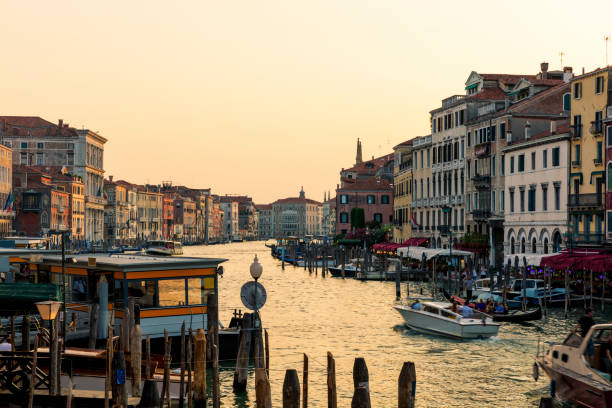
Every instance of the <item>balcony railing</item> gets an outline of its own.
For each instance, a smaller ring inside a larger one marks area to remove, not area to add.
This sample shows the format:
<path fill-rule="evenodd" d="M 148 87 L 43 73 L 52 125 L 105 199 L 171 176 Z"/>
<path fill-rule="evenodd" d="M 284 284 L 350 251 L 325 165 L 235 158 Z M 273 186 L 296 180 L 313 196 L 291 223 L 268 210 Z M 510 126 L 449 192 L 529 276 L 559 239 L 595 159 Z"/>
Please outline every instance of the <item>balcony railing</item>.
<path fill-rule="evenodd" d="M 487 220 L 491 215 L 491 211 L 489 210 L 473 210 L 472 213 L 474 219 L 477 220 Z"/>
<path fill-rule="evenodd" d="M 594 165 L 601 165 L 602 163 L 602 158 L 595 158 L 594 160 L 593 158 Z"/>
<path fill-rule="evenodd" d="M 576 124 L 571 126 L 572 130 L 572 137 L 576 138 L 580 138 L 582 135 L 582 124 Z"/>
<path fill-rule="evenodd" d="M 571 162 L 571 165 L 574 166 L 580 166 L 581 162 L 580 160 L 575 160 Z"/>
<path fill-rule="evenodd" d="M 602 206 L 604 202 L 604 198 L 603 194 L 599 193 L 593 193 L 591 194 L 570 194 L 568 197 L 568 206 L 573 207 L 598 207 Z"/>
<path fill-rule="evenodd" d="M 590 133 L 594 135 L 601 135 L 602 131 L 602 122 L 601 120 L 591 121 Z"/>
<path fill-rule="evenodd" d="M 601 244 L 604 239 L 604 233 L 582 233 L 580 234 L 573 234 L 573 243 L 578 244 Z"/>
<path fill-rule="evenodd" d="M 486 175 L 477 175 L 471 178 L 476 188 L 489 188 L 490 186 L 491 181 L 491 177 Z"/>

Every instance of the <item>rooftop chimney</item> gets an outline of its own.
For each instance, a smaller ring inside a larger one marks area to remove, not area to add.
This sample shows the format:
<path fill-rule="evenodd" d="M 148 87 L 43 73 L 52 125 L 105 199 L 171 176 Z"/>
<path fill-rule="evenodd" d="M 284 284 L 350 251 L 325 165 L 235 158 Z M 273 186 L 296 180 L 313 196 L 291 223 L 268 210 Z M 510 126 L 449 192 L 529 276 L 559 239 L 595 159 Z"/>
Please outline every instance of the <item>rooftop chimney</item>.
<path fill-rule="evenodd" d="M 527 121 L 525 125 L 525 138 L 526 140 L 529 139 L 531 135 L 530 136 L 531 129 L 531 125 L 529 121 Z"/>
<path fill-rule="evenodd" d="M 541 75 L 542 79 L 547 79 L 548 77 L 547 70 L 548 72 L 548 63 L 546 62 L 542 62 L 541 65 Z"/>
<path fill-rule="evenodd" d="M 563 78 L 564 82 L 568 83 L 573 77 L 573 71 L 572 67 L 564 67 L 563 70 Z"/>
<path fill-rule="evenodd" d="M 63 119 L 59 119 L 58 122 L 58 127 L 61 129 L 63 126 Z"/>
<path fill-rule="evenodd" d="M 556 134 L 557 130 L 557 124 L 555 120 L 552 120 L 550 124 L 550 131 L 551 135 L 552 135 Z"/>

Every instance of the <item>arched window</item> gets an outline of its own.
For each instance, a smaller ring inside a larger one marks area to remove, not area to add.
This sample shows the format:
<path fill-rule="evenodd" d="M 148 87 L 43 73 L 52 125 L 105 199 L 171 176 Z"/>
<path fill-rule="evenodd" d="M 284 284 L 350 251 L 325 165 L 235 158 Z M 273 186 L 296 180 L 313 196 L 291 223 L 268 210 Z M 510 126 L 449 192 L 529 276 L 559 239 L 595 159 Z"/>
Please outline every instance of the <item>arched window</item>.
<path fill-rule="evenodd" d="M 546 238 L 544 239 L 543 252 L 544 254 L 548 254 L 548 246 L 549 242 L 548 238 Z"/>
<path fill-rule="evenodd" d="M 536 239 L 534 236 L 532 239 L 532 245 L 531 252 L 535 254 L 537 252 Z"/>
<path fill-rule="evenodd" d="M 524 237 L 522 238 L 521 239 L 521 244 L 520 253 L 525 253 L 526 249 L 525 247 L 526 245 L 526 241 Z"/>
<path fill-rule="evenodd" d="M 510 250 L 511 254 L 514 254 L 515 252 L 515 240 L 513 236 L 511 239 L 511 246 Z"/>
<path fill-rule="evenodd" d="M 556 231 L 553 235 L 553 252 L 559 252 L 561 249 L 561 235 L 559 231 Z"/>

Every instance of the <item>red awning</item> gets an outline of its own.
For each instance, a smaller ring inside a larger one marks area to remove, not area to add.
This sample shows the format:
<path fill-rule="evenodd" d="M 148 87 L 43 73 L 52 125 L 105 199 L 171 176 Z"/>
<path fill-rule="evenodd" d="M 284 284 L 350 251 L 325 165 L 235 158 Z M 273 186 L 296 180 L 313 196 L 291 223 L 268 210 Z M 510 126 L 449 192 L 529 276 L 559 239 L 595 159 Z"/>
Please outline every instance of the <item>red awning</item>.
<path fill-rule="evenodd" d="M 429 240 L 426 238 L 411 238 L 406 241 L 403 244 L 404 247 L 415 246 L 423 246 L 421 245 L 425 243 Z"/>
<path fill-rule="evenodd" d="M 586 250 L 574 250 L 572 254 L 567 251 L 563 251 L 562 253 L 542 258 L 541 261 L 540 266 L 545 267 L 549 267 L 553 269 L 560 270 L 570 269 L 583 270 L 603 273 L 612 270 L 612 254 L 604 253 L 600 251 Z"/>

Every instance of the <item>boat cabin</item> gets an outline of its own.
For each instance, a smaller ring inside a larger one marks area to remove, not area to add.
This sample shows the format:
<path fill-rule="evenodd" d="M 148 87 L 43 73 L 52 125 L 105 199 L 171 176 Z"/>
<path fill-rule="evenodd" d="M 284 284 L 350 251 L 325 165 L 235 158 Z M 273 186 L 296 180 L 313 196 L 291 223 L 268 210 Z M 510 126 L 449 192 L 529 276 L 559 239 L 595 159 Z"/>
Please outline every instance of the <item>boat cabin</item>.
<path fill-rule="evenodd" d="M 218 283 L 219 265 L 227 259 L 211 258 L 157 257 L 135 255 L 97 255 L 93 254 L 79 255 L 70 255 L 64 260 L 65 276 L 63 272 L 61 256 L 44 254 L 30 262 L 29 267 L 34 280 L 40 283 L 49 283 L 61 286 L 65 281 L 65 298 L 67 305 L 69 319 L 73 312 L 77 315 L 78 328 L 88 328 L 90 308 L 95 304 L 99 304 L 98 325 L 98 338 L 106 338 L 108 322 L 118 327 L 129 299 L 133 299 L 136 307 L 140 312 L 140 323 L 143 335 L 149 335 L 153 338 L 162 336 L 165 328 L 171 336 L 179 335 L 181 325 L 184 320 L 188 328 L 207 328 L 207 296 L 211 293 L 218 294 Z"/>

